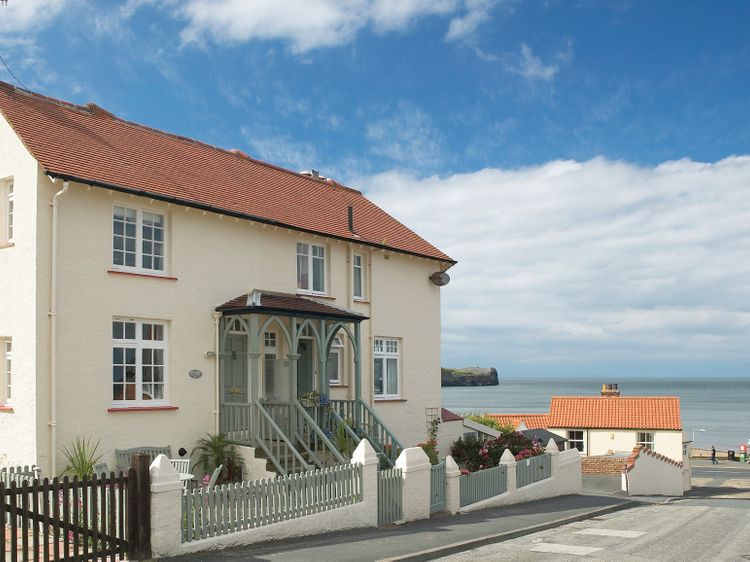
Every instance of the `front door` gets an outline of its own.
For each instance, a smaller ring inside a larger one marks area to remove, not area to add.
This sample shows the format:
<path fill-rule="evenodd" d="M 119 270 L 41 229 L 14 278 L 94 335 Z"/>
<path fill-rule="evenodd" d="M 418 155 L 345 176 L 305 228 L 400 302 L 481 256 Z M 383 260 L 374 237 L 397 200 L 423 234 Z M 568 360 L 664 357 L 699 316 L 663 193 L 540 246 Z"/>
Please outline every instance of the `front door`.
<path fill-rule="evenodd" d="M 302 339 L 299 343 L 298 352 L 300 356 L 298 360 L 297 375 L 297 397 L 313 390 L 313 351 L 312 340 Z"/>
<path fill-rule="evenodd" d="M 248 403 L 247 354 L 247 337 L 244 335 L 234 335 L 230 334 L 227 338 L 225 353 L 223 360 L 224 367 L 223 374 L 224 402 Z"/>

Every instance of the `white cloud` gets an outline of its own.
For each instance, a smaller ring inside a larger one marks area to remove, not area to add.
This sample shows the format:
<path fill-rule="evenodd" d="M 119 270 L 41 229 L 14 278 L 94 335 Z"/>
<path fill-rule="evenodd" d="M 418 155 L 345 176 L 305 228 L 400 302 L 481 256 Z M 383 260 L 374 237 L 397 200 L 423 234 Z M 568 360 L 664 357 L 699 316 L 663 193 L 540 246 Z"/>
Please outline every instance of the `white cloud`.
<path fill-rule="evenodd" d="M 176 9 L 177 16 L 188 22 L 181 35 L 184 43 L 199 43 L 207 38 L 219 43 L 235 43 L 253 40 L 279 40 L 287 42 L 294 53 L 303 53 L 316 49 L 350 43 L 362 29 L 370 28 L 377 33 L 407 30 L 417 20 L 432 16 L 453 17 L 448 34 L 451 39 L 474 32 L 477 26 L 488 17 L 489 11 L 497 0 L 288 0 L 281 2 L 274 0 L 217 0 L 213 2 L 198 0 L 187 0 Z"/>
<path fill-rule="evenodd" d="M 78 2 L 63 0 L 11 0 L 7 5 L 0 7 L 0 36 L 28 32 L 34 33 L 50 24 L 60 13 L 64 8 L 69 8 Z"/>
<path fill-rule="evenodd" d="M 466 13 L 460 16 L 454 17 L 450 22 L 448 30 L 446 34 L 446 40 L 452 41 L 459 40 L 473 40 L 479 26 L 490 19 L 492 12 L 499 0 L 466 0 Z"/>
<path fill-rule="evenodd" d="M 253 151 L 252 156 L 274 164 L 286 166 L 299 171 L 307 170 L 317 167 L 318 157 L 317 152 L 311 144 L 294 141 L 290 135 L 260 134 L 244 126 L 241 131 Z"/>
<path fill-rule="evenodd" d="M 409 103 L 401 102 L 396 110 L 392 115 L 372 122 L 367 125 L 366 133 L 371 149 L 375 154 L 389 158 L 408 167 L 416 167 L 421 168 L 433 166 L 439 163 L 442 153 L 442 142 L 440 133 L 434 125 L 430 116 L 419 108 Z"/>
<path fill-rule="evenodd" d="M 647 168 L 599 158 L 585 162 L 559 161 L 515 170 L 489 169 L 446 177 L 417 178 L 402 172 L 390 172 L 353 182 L 389 211 L 460 262 L 451 270 L 452 282 L 443 292 L 444 355 L 457 365 L 511 362 L 569 362 L 591 360 L 750 360 L 750 178 L 750 157 L 732 157 L 710 165 L 682 160 Z"/>
<path fill-rule="evenodd" d="M 510 71 L 520 75 L 530 81 L 540 80 L 545 81 L 551 81 L 557 73 L 560 67 L 556 64 L 544 64 L 542 60 L 532 52 L 532 49 L 525 43 L 520 46 L 520 54 L 513 61 L 508 63 L 505 67 Z"/>

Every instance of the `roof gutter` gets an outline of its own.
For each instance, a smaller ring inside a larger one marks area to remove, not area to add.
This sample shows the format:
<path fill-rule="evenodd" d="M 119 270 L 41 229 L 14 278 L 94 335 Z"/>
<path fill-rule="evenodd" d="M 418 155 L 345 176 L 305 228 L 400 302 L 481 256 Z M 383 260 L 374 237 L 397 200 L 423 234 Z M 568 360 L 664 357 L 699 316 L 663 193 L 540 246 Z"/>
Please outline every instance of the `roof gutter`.
<path fill-rule="evenodd" d="M 449 258 L 445 259 L 427 255 L 373 242 L 325 233 L 288 224 L 259 216 L 237 212 L 196 202 L 153 193 L 142 189 L 135 189 L 109 183 L 46 170 L 45 172 L 48 176 L 66 181 L 71 181 L 129 194 L 147 197 L 152 199 L 193 208 L 235 218 L 239 218 L 305 233 L 323 236 L 347 242 L 357 243 L 384 250 L 388 250 L 433 260 L 447 264 L 446 270 L 455 265 L 457 261 Z"/>

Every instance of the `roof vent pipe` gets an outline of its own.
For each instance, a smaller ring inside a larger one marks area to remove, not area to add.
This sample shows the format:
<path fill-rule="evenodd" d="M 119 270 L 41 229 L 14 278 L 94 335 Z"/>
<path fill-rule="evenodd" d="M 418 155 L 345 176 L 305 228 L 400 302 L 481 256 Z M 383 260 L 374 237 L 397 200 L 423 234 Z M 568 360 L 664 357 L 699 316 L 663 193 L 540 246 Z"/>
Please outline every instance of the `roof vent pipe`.
<path fill-rule="evenodd" d="M 350 232 L 355 233 L 354 228 L 353 206 L 348 206 L 348 228 Z"/>

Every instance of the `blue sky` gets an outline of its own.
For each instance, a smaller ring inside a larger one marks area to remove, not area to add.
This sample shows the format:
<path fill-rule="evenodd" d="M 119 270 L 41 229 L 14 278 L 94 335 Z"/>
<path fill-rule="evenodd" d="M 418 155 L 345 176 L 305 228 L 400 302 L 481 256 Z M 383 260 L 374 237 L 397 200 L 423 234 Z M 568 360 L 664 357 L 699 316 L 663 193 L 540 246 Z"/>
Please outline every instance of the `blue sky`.
<path fill-rule="evenodd" d="M 313 169 L 359 188 L 459 261 L 444 295 L 444 364 L 492 364 L 509 374 L 676 375 L 750 375 L 750 203 L 750 107 L 747 94 L 750 89 L 750 6 L 745 2 L 694 2 L 462 0 L 256 0 L 132 0 L 125 2 L 82 0 L 10 0 L 0 11 L 0 53 L 19 78 L 33 90 L 80 103 L 93 101 L 123 117 L 250 154 L 293 169 Z M 1 66 L 0 79 L 13 81 Z"/>

